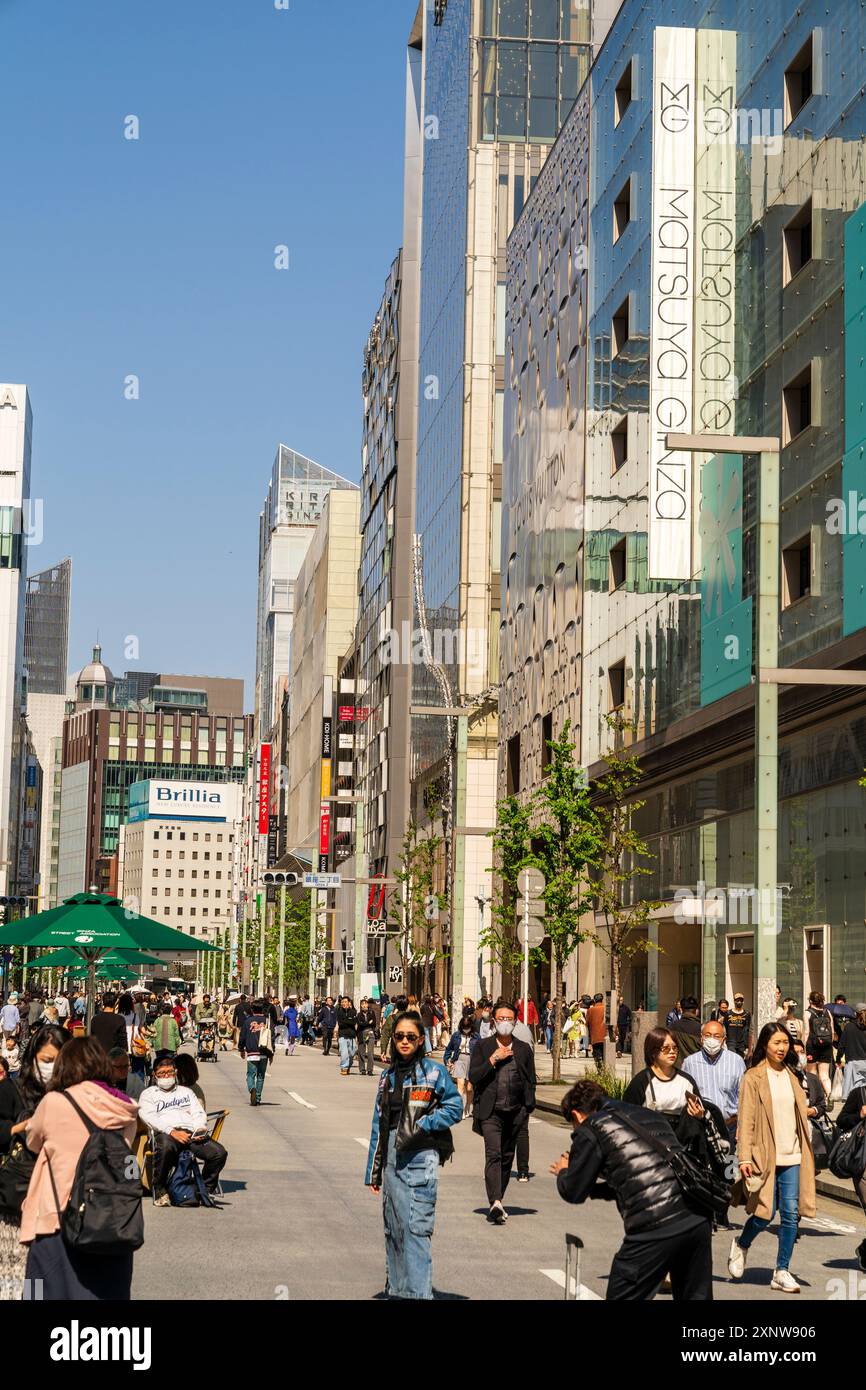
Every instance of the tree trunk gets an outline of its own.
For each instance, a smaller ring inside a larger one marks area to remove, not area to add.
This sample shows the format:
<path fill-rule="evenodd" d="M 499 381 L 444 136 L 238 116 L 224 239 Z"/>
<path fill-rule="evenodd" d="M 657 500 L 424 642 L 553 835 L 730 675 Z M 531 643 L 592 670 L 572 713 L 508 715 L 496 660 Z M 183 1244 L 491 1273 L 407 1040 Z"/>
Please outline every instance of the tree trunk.
<path fill-rule="evenodd" d="M 552 954 L 551 959 L 551 990 L 554 1007 L 554 1025 L 551 1056 L 552 1060 L 552 1082 L 559 1082 L 561 1078 L 562 1000 L 560 996 L 560 985 L 561 971 L 558 963 Z"/>

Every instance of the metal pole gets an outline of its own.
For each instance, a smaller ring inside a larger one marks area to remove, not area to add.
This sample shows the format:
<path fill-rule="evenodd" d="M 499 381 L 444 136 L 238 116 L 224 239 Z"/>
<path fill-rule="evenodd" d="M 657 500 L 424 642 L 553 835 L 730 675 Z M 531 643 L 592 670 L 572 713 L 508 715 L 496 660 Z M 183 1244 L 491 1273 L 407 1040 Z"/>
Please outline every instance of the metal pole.
<path fill-rule="evenodd" d="M 755 926 L 752 1011 L 756 1031 L 774 1018 L 777 963 L 777 936 L 781 927 L 777 903 L 778 888 L 777 845 L 778 811 L 778 684 L 758 681 L 756 691 L 755 736 L 755 781 L 756 881 L 758 904 Z M 778 667 L 779 575 L 779 453 L 765 452 L 760 454 L 757 587 L 756 669 Z"/>
<path fill-rule="evenodd" d="M 310 889 L 310 947 L 308 981 L 308 994 L 311 999 L 315 997 L 316 963 L 316 957 L 318 942 L 318 917 L 317 913 L 318 901 L 318 892 L 314 889 Z"/>
<path fill-rule="evenodd" d="M 279 1000 L 281 1007 L 285 997 L 284 990 L 284 969 L 286 898 L 286 887 L 283 883 L 280 888 L 279 913 L 279 950 L 278 973 L 278 992 Z"/>
<path fill-rule="evenodd" d="M 456 751 L 456 793 L 452 819 L 449 830 L 453 843 L 453 873 L 450 945 L 451 969 L 451 1013 L 452 1027 L 461 1018 L 464 989 L 463 974 L 464 911 L 466 835 L 455 834 L 456 827 L 464 827 L 466 823 L 468 768 L 468 715 L 462 712 L 457 718 Z"/>
<path fill-rule="evenodd" d="M 524 871 L 524 911 L 523 915 L 524 937 L 523 982 L 523 1021 L 525 1025 L 528 1018 L 529 955 L 529 879 L 528 872 Z"/>
<path fill-rule="evenodd" d="M 355 967 L 353 981 L 356 996 L 360 1003 L 360 992 L 363 988 L 362 978 L 367 962 L 366 908 L 364 884 L 356 882 L 355 897 L 354 953 Z M 355 803 L 354 827 L 355 835 L 355 867 L 356 879 L 364 879 L 367 875 L 367 865 L 364 850 L 364 802 L 358 798 Z"/>

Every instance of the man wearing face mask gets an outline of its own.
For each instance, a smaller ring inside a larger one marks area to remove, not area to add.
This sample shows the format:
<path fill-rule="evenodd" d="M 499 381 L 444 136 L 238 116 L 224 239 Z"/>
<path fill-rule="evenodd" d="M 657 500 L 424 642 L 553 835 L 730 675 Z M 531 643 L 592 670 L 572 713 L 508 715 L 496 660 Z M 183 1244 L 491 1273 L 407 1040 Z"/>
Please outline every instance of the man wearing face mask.
<path fill-rule="evenodd" d="M 740 1086 L 746 1067 L 743 1059 L 737 1052 L 727 1048 L 725 1028 L 723 1022 L 711 1020 L 704 1023 L 701 1029 L 701 1048 L 684 1059 L 681 1065 L 682 1072 L 693 1080 L 701 1097 L 719 1110 L 725 1121 L 730 1141 L 735 1145 Z"/>
<path fill-rule="evenodd" d="M 190 1088 L 178 1084 L 174 1059 L 165 1057 L 158 1060 L 154 1069 L 154 1084 L 143 1091 L 139 1101 L 139 1117 L 154 1133 L 153 1177 L 155 1206 L 169 1206 L 170 1200 L 166 1187 L 171 1172 L 182 1149 L 188 1146 L 202 1165 L 202 1176 L 209 1193 L 217 1190 L 219 1175 L 227 1160 L 227 1152 L 223 1146 L 208 1137 L 207 1115 L 197 1096 Z"/>
<path fill-rule="evenodd" d="M 535 1105 L 536 1079 L 532 1047 L 513 1036 L 516 1017 L 514 1007 L 501 998 L 493 1008 L 494 1036 L 479 1039 L 470 1054 L 469 1080 L 474 1090 L 473 1130 L 483 1136 L 485 1147 L 485 1182 L 489 1206 L 488 1221 L 501 1226 L 508 1217 L 502 1204 L 519 1138 Z"/>

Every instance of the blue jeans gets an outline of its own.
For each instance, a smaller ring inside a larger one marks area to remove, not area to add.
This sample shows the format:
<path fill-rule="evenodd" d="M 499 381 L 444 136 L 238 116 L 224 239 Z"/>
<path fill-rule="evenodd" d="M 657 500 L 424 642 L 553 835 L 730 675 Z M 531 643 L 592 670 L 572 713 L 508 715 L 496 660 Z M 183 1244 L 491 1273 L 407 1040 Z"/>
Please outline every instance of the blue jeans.
<path fill-rule="evenodd" d="M 386 1293 L 390 1298 L 432 1300 L 432 1243 L 439 1172 L 439 1157 L 437 1151 L 430 1149 L 398 1156 L 396 1150 L 396 1134 L 392 1132 L 388 1140 L 387 1160 L 383 1175 L 382 1194 L 386 1257 Z"/>
<path fill-rule="evenodd" d="M 553 1027 L 549 1025 L 545 1027 L 545 1037 L 547 1049 L 548 1051 L 552 1051 L 553 1032 Z"/>
<path fill-rule="evenodd" d="M 773 1208 L 770 1220 L 753 1215 L 749 1217 L 738 1240 L 740 1247 L 745 1250 L 749 1249 L 756 1236 L 766 1229 L 778 1210 L 780 1219 L 776 1268 L 788 1271 L 797 1233 L 798 1206 L 800 1179 L 800 1166 L 796 1164 L 776 1168 L 774 1189 Z"/>
<path fill-rule="evenodd" d="M 357 1052 L 357 1040 L 353 1037 L 340 1037 L 338 1040 L 340 1060 L 340 1067 L 342 1071 L 349 1071 L 351 1068 L 351 1063 Z"/>
<path fill-rule="evenodd" d="M 257 1101 L 261 1102 L 263 1087 L 267 1069 L 268 1061 L 267 1057 L 262 1057 L 257 1060 L 247 1060 L 247 1090 L 256 1090 Z"/>

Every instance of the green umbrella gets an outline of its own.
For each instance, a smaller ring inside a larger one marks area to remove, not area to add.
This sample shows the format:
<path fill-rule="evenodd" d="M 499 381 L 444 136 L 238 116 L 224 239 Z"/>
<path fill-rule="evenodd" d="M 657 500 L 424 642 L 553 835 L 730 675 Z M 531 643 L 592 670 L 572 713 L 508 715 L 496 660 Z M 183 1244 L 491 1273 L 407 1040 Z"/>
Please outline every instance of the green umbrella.
<path fill-rule="evenodd" d="M 27 961 L 27 969 L 48 969 L 55 968 L 63 971 L 82 964 L 82 957 L 68 946 Z M 143 964 L 163 964 L 161 957 L 137 951 L 117 950 L 104 957 L 101 963 L 116 964 L 123 966 Z"/>
<path fill-rule="evenodd" d="M 94 972 L 94 979 L 124 982 L 135 980 L 139 978 L 137 973 L 126 968 L 115 965 L 101 963 Z M 89 967 L 80 962 L 77 968 L 74 968 L 68 972 L 75 978 L 89 974 Z"/>
<path fill-rule="evenodd" d="M 58 907 L 0 927 L 2 943 L 8 946 L 45 947 L 68 946 L 88 968 L 88 1027 L 92 1016 L 96 968 L 107 954 L 122 950 L 169 951 L 187 950 L 202 951 L 219 951 L 219 947 L 168 927 L 152 919 L 132 912 L 117 897 L 91 892 L 74 895 Z"/>

